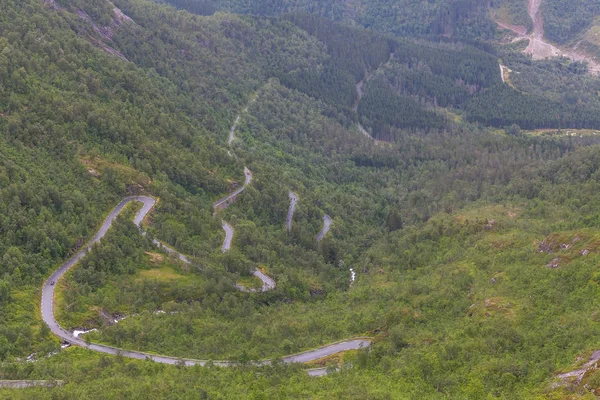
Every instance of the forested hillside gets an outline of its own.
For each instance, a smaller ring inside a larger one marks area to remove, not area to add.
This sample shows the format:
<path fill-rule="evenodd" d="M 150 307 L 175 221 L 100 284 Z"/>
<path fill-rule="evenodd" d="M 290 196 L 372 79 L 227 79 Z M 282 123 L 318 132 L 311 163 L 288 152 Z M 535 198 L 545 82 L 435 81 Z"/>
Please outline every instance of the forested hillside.
<path fill-rule="evenodd" d="M 495 36 L 496 28 L 494 21 L 524 27 L 530 31 L 533 23 L 528 13 L 528 0 L 495 0 L 491 1 L 471 0 L 451 1 L 447 0 L 421 1 L 398 0 L 356 1 L 324 1 L 302 0 L 286 1 L 254 0 L 250 1 L 228 0 L 159 0 L 200 15 L 211 15 L 218 11 L 225 11 L 244 14 L 263 15 L 280 15 L 292 12 L 308 13 L 321 16 L 331 20 L 356 24 L 377 31 L 409 36 L 444 35 L 475 39 L 491 39 Z M 564 44 L 580 38 L 594 23 L 594 19 L 600 12 L 600 3 L 596 0 L 542 0 L 541 5 L 545 34 L 552 41 L 559 44 Z"/>
<path fill-rule="evenodd" d="M 474 0 L 451 1 L 447 0 L 411 1 L 406 0 L 350 1 L 326 1 L 304 0 L 285 1 L 253 0 L 249 1 L 227 0 L 154 0 L 163 3 L 167 3 L 200 15 L 212 15 L 218 11 L 267 16 L 295 13 L 306 13 L 357 26 L 361 26 L 377 32 L 390 33 L 401 36 L 424 37 L 450 37 L 474 40 L 495 40 L 501 38 L 503 29 L 511 30 L 521 35 L 532 34 L 534 25 L 530 10 L 539 7 L 538 23 L 541 34 L 551 43 L 564 46 L 558 53 L 563 55 L 565 48 L 568 58 L 592 57 L 597 59 L 600 52 L 597 16 L 600 12 L 600 3 L 596 0 L 494 0 L 490 1 Z M 541 58 L 552 56 L 546 44 L 539 50 L 544 54 Z"/>
<path fill-rule="evenodd" d="M 575 0 L 571 1 L 559 0 L 548 0 L 543 3 L 542 9 L 545 25 L 544 23 L 545 33 L 548 38 L 559 43 L 565 43 L 575 38 L 589 28 L 593 22 L 595 17 L 600 13 L 600 3 L 596 0 Z"/>
<path fill-rule="evenodd" d="M 585 65 L 564 60 L 534 61 L 511 48 L 471 39 L 490 39 L 495 32 L 483 1 L 388 2 L 278 2 L 114 0 L 4 0 L 0 24 L 0 379 L 62 380 L 56 388 L 0 389 L 0 398 L 71 399 L 146 398 L 357 398 L 560 398 L 568 393 L 564 385 L 553 385 L 556 376 L 597 349 L 598 325 L 598 178 L 600 147 L 596 136 L 526 136 L 520 129 L 600 128 L 597 78 L 585 74 Z M 46 278 L 87 244 L 116 205 L 135 194 L 155 201 L 138 227 L 132 221 L 141 205 L 129 202 L 103 238 L 57 282 Z M 372 344 L 301 364 L 284 364 L 283 357 L 359 336 Z M 55 292 L 50 309 L 67 332 L 88 331 L 78 346 L 63 346 L 40 314 L 45 281 Z M 126 350 L 177 358 L 175 365 L 130 358 Z M 101 354 L 86 347 L 91 342 L 122 348 L 117 355 Z M 292 225 L 286 228 L 291 192 L 298 197 Z M 269 276 L 277 284 L 265 290 L 253 270 Z M 307 368 L 329 367 L 322 378 L 309 377 Z M 237 189 L 236 196 L 221 209 L 214 202 Z M 225 222 L 234 232 L 230 250 L 225 246 Z M 499 60 L 513 70 L 508 81 L 500 75 Z M 328 216 L 333 223 L 323 239 L 317 236 Z M 183 359 L 207 360 L 207 367 L 189 366 Z M 594 385 L 596 371 L 589 372 L 584 384 Z M 228 367 L 209 360 L 228 360 Z"/>
<path fill-rule="evenodd" d="M 529 0 L 493 0 L 489 2 L 490 11 L 489 15 L 494 21 L 506 24 L 507 23 L 516 26 L 522 26 L 529 30 L 534 26 L 528 11 Z"/>
<path fill-rule="evenodd" d="M 260 15 L 279 15 L 291 12 L 309 13 L 337 21 L 354 23 L 377 31 L 403 35 L 431 35 L 450 34 L 463 37 L 477 38 L 481 37 L 488 38 L 494 34 L 494 25 L 487 17 L 487 2 L 479 0 L 470 0 L 452 1 L 446 0 L 424 1 L 399 0 L 355 1 L 351 2 L 339 0 L 327 1 L 298 0 L 281 2 L 268 0 L 252 1 L 228 0 L 161 0 L 182 9 L 203 15 L 210 15 L 219 9 L 236 13 Z"/>

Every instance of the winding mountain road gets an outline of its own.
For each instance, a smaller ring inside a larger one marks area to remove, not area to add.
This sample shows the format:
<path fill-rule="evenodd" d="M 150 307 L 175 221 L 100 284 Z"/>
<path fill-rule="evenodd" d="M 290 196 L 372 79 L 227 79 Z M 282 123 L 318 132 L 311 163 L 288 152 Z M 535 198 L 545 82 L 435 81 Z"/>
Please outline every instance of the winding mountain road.
<path fill-rule="evenodd" d="M 24 388 L 37 387 L 52 388 L 58 386 L 62 386 L 65 382 L 61 380 L 54 381 L 56 380 L 0 380 L 0 388 L 9 388 L 20 389 Z"/>
<path fill-rule="evenodd" d="M 332 224 L 332 219 L 329 215 L 325 214 L 323 218 L 324 225 L 323 226 L 322 230 L 320 231 L 316 237 L 316 242 L 320 242 L 328 232 L 329 231 Z"/>
<path fill-rule="evenodd" d="M 234 229 L 231 225 L 224 221 L 222 221 L 222 227 L 225 232 L 225 238 L 222 247 L 222 252 L 226 252 L 230 250 L 234 233 Z"/>
<path fill-rule="evenodd" d="M 241 192 L 251 183 L 252 177 L 251 171 L 246 166 L 244 170 L 246 179 L 244 185 L 229 195 L 219 200 L 212 205 L 215 211 L 225 208 L 230 205 Z M 272 290 L 276 287 L 275 281 L 257 269 L 252 274 L 263 282 L 261 289 L 248 289 L 239 284 L 234 284 L 237 289 L 244 292 L 264 292 Z M 222 247 L 222 251 L 226 252 L 231 249 L 232 241 L 234 234 L 234 228 L 223 220 L 222 225 L 225 232 L 225 238 Z M 289 193 L 291 201 L 290 208 L 286 222 L 289 231 L 291 228 L 291 224 L 295 207 L 298 197 L 290 191 Z M 236 117 L 233 125 L 230 130 L 228 143 L 230 147 L 235 138 L 235 131 L 241 118 L 241 114 Z M 244 113 L 248 112 L 250 104 L 248 104 L 243 111 Z M 254 102 L 259 96 L 258 94 L 250 103 Z M 231 150 L 228 150 L 228 154 L 232 156 Z"/>
<path fill-rule="evenodd" d="M 153 239 L 152 243 L 167 253 L 176 255 L 179 260 L 187 264 L 191 264 L 191 261 L 184 255 L 180 253 L 168 246 L 164 244 L 156 239 Z"/>
<path fill-rule="evenodd" d="M 141 224 L 146 215 L 150 212 L 156 203 L 154 198 L 146 196 L 132 196 L 124 199 L 111 211 L 92 240 L 81 250 L 62 265 L 43 283 L 41 301 L 41 312 L 43 321 L 47 324 L 53 334 L 59 337 L 64 341 L 77 346 L 103 353 L 122 356 L 135 359 L 146 359 L 165 364 L 180 364 L 188 366 L 197 365 L 204 365 L 209 361 L 203 360 L 187 359 L 127 350 L 115 347 L 87 342 L 61 327 L 54 317 L 54 300 L 56 283 L 90 251 L 93 245 L 99 243 L 111 227 L 114 221 L 129 202 L 141 202 L 143 206 L 134 218 L 134 223 L 139 227 L 142 235 Z M 357 338 L 336 343 L 305 352 L 284 357 L 281 360 L 286 363 L 300 363 L 317 360 L 330 355 L 349 350 L 354 350 L 369 346 L 372 341 L 370 338 Z M 258 270 L 254 273 L 263 280 L 263 290 L 269 290 L 275 287 L 275 282 Z M 237 363 L 232 361 L 215 361 L 214 365 L 229 366 Z M 266 365 L 272 360 L 263 360 L 254 364 L 258 365 Z M 179 254 L 174 250 L 170 249 L 175 253 Z"/>
<path fill-rule="evenodd" d="M 292 192 L 290 191 L 288 195 L 290 199 L 290 204 L 286 220 L 286 227 L 288 232 L 290 232 L 292 227 L 293 217 L 295 210 L 296 205 L 298 201 L 298 196 Z"/>
<path fill-rule="evenodd" d="M 118 355 L 134 359 L 149 360 L 165 364 L 190 366 L 197 365 L 203 366 L 210 361 L 159 355 L 138 351 L 126 350 L 117 347 L 87 342 L 74 332 L 70 332 L 60 326 L 55 317 L 54 310 L 56 285 L 63 276 L 91 251 L 93 245 L 99 243 L 111 227 L 117 217 L 130 202 L 142 202 L 142 207 L 135 216 L 133 222 L 139 228 L 141 235 L 146 235 L 141 226 L 143 220 L 156 204 L 156 200 L 148 196 L 131 196 L 123 199 L 109 214 L 88 244 L 58 268 L 43 284 L 41 298 L 41 309 L 42 319 L 50 329 L 53 334 L 61 338 L 64 342 L 94 351 L 114 355 Z M 303 363 L 318 360 L 340 352 L 368 347 L 372 342 L 372 338 L 355 338 L 328 345 L 315 349 L 281 358 L 284 363 Z M 253 177 L 251 171 L 245 166 L 245 182 L 241 187 L 213 204 L 215 211 L 225 208 L 232 203 L 235 199 L 251 182 Z M 240 291 L 249 292 L 265 292 L 276 288 L 276 282 L 257 268 L 252 274 L 263 282 L 261 289 L 247 289 L 240 285 L 235 285 Z M 222 225 L 225 232 L 225 237 L 222 247 L 222 252 L 230 251 L 234 234 L 234 228 L 223 220 Z M 155 239 L 152 244 L 168 253 L 176 256 L 184 263 L 191 264 L 190 260 L 184 255 Z M 290 191 L 289 196 L 291 201 L 286 222 L 287 229 L 291 230 L 293 215 L 299 197 Z M 317 236 L 316 240 L 320 242 L 329 230 L 333 220 L 328 216 L 324 215 L 324 227 Z M 235 140 L 235 131 L 241 119 L 241 114 L 236 117 L 234 124 L 229 131 L 228 146 Z M 212 365 L 223 366 L 237 365 L 236 361 L 211 361 Z M 328 370 L 321 368 L 309 370 L 309 375 L 318 376 L 326 374 Z M 356 86 L 359 97 L 355 108 L 358 109 L 358 103 L 363 94 L 362 89 L 363 80 Z M 254 365 L 268 365 L 273 360 L 263 360 L 254 363 Z M 248 113 L 248 106 L 243 110 Z M 232 156 L 230 149 L 227 153 Z"/>
<path fill-rule="evenodd" d="M 364 94 L 364 92 L 362 89 L 363 86 L 365 81 L 366 80 L 370 79 L 371 75 L 366 75 L 365 78 L 356 84 L 356 89 L 358 96 L 357 100 L 353 108 L 353 111 L 358 112 L 358 107 L 362 98 Z M 378 140 L 373 137 L 362 125 L 360 122 L 357 122 L 357 125 L 360 132 L 361 133 L 365 136 L 371 140 L 375 141 L 373 142 L 378 142 Z"/>
<path fill-rule="evenodd" d="M 238 115 L 235 120 L 233 125 L 230 130 L 228 141 L 228 145 L 231 146 L 231 145 L 235 139 L 235 131 L 239 122 L 241 118 L 241 115 Z"/>
<path fill-rule="evenodd" d="M 238 114 L 229 132 L 228 144 L 230 147 L 235 139 L 235 132 L 239 123 L 241 119 L 242 114 Z M 259 95 L 258 93 L 244 109 L 243 112 L 246 113 L 248 112 L 250 104 L 258 99 Z"/>
<path fill-rule="evenodd" d="M 377 143 L 378 142 L 380 142 L 372 136 L 371 135 L 360 123 L 357 123 L 358 128 L 360 132 L 361 133 L 368 138 L 372 140 Z"/>
<path fill-rule="evenodd" d="M 239 115 L 235 118 L 235 120 L 231 129 L 229 132 L 229 139 L 227 142 L 227 144 L 231 146 L 231 144 L 235 139 L 235 130 L 240 122 L 240 120 L 242 117 L 243 116 Z"/>
<path fill-rule="evenodd" d="M 223 209 L 229 206 L 235 199 L 238 195 L 244 191 L 247 186 L 251 183 L 253 177 L 251 171 L 246 167 L 244 168 L 245 178 L 245 183 L 239 188 L 230 194 L 223 198 L 213 203 L 213 208 L 216 210 Z"/>
<path fill-rule="evenodd" d="M 275 281 L 267 275 L 260 271 L 260 270 L 256 269 L 253 273 L 254 276 L 260 279 L 263 283 L 262 287 L 260 291 L 264 292 L 269 291 L 275 289 L 276 285 Z"/>
<path fill-rule="evenodd" d="M 367 74 L 361 81 L 356 84 L 356 91 L 358 96 L 356 101 L 353 107 L 353 111 L 356 112 L 358 111 L 358 107 L 362 98 L 364 94 L 364 92 L 362 88 L 366 80 L 370 79 L 371 75 L 372 74 Z"/>
<path fill-rule="evenodd" d="M 276 285 L 275 281 L 271 278 L 257 269 L 253 273 L 254 276 L 258 278 L 262 281 L 262 286 L 260 290 L 252 289 L 248 289 L 241 285 L 235 283 L 235 287 L 239 290 L 243 292 L 264 292 L 275 289 Z M 223 220 L 222 225 L 226 235 L 222 247 L 222 252 L 226 252 L 231 249 L 232 241 L 234 234 L 234 228 Z"/>
<path fill-rule="evenodd" d="M 364 78 L 356 84 L 357 99 L 353 107 L 353 112 L 358 112 L 358 108 L 364 94 L 363 87 L 365 82 L 371 79 L 374 73 L 366 73 Z M 379 140 L 375 138 L 364 128 L 360 122 L 357 122 L 357 125 L 360 132 L 361 133 L 368 138 L 378 144 L 384 143 L 384 141 Z M 391 52 L 388 60 L 383 64 L 388 64 L 394 59 L 395 53 Z"/>
<path fill-rule="evenodd" d="M 151 354 L 144 352 L 127 350 L 111 346 L 86 342 L 77 335 L 62 328 L 56 320 L 54 313 L 55 284 L 90 251 L 93 245 L 99 243 L 111 227 L 114 221 L 127 205 L 132 202 L 142 202 L 142 207 L 135 216 L 133 222 L 139 228 L 142 235 L 146 235 L 141 226 L 143 220 L 156 204 L 156 200 L 148 196 L 130 196 L 122 200 L 110 213 L 104 221 L 98 231 L 86 246 L 63 264 L 45 281 L 42 288 L 41 305 L 42 318 L 53 334 L 59 337 L 65 342 L 95 351 L 108 354 L 117 355 L 135 359 L 146 359 L 165 364 L 200 365 L 205 365 L 208 361 Z M 327 345 L 316 349 L 284 357 L 280 360 L 286 363 L 303 363 L 320 359 L 343 351 L 354 350 L 369 346 L 373 340 L 369 338 L 358 338 Z M 252 172 L 245 166 L 245 182 L 243 186 L 213 204 L 215 210 L 227 207 L 250 183 L 252 179 Z M 252 274 L 264 282 L 260 291 L 264 292 L 276 288 L 276 282 L 258 269 Z M 233 227 L 223 221 L 223 225 L 226 235 L 222 248 L 223 253 L 230 250 L 234 233 Z M 175 254 L 181 261 L 190 264 L 190 260 L 184 255 L 155 239 L 152 242 L 158 247 L 171 254 Z M 324 215 L 324 227 L 317 236 L 317 241 L 321 241 L 330 228 L 332 221 L 329 215 Z M 291 203 L 287 221 L 288 229 L 291 225 L 295 205 L 298 200 L 297 196 L 290 191 Z M 229 366 L 237 363 L 232 361 L 215 361 L 212 365 Z M 310 376 L 322 375 L 326 373 L 326 369 L 314 369 Z M 239 115 L 230 132 L 230 144 L 234 137 L 235 128 L 240 119 Z M 248 289 L 236 284 L 239 290 L 247 292 L 256 292 L 256 289 Z M 269 364 L 272 360 L 262 360 L 254 364 L 259 365 Z"/>
<path fill-rule="evenodd" d="M 572 48 L 565 48 L 556 46 L 546 41 L 544 37 L 544 26 L 543 16 L 540 7 L 543 0 L 529 0 L 528 5 L 528 12 L 533 24 L 533 33 L 527 34 L 524 28 L 509 25 L 498 21 L 494 21 L 498 26 L 511 31 L 517 36 L 517 40 L 524 39 L 530 41 L 527 47 L 523 52 L 531 55 L 534 60 L 538 60 L 555 57 L 567 57 L 574 61 L 587 61 L 589 72 L 596 74 L 600 73 L 600 64 L 588 54 L 576 50 L 577 45 Z"/>
<path fill-rule="evenodd" d="M 275 289 L 277 283 L 271 278 L 259 270 L 257 269 L 251 274 L 258 278 L 262 281 L 262 287 L 259 289 L 249 289 L 239 284 L 236 284 L 235 287 L 240 291 L 248 293 L 265 292 Z"/>

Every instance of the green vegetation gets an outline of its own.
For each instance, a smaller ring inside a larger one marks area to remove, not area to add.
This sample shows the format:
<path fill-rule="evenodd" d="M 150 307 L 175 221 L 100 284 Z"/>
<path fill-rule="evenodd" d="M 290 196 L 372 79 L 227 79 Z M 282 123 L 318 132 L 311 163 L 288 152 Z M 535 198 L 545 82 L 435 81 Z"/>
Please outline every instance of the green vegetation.
<path fill-rule="evenodd" d="M 600 88 L 598 79 L 585 74 L 586 69 L 584 64 L 561 59 L 533 62 L 525 55 L 504 50 L 502 54 L 503 60 L 513 71 L 510 77 L 513 88 L 507 85 L 498 85 L 483 91 L 468 102 L 466 109 L 467 119 L 499 127 L 505 127 L 516 124 L 525 129 L 551 128 L 558 129 L 597 129 L 600 122 L 597 117 L 597 110 L 600 105 L 596 93 Z"/>
<path fill-rule="evenodd" d="M 600 3 L 596 0 L 574 0 L 570 1 L 564 0 L 546 0 L 542 5 L 541 9 L 543 13 L 545 34 L 549 39 L 559 43 L 567 43 L 581 35 L 592 24 L 594 17 L 600 13 Z"/>
<path fill-rule="evenodd" d="M 310 13 L 333 20 L 344 22 L 353 22 L 376 31 L 404 35 L 418 36 L 448 34 L 471 38 L 492 37 L 494 33 L 494 25 L 487 17 L 487 2 L 479 0 L 463 0 L 459 1 L 441 0 L 428 1 L 394 0 L 361 1 L 350 2 L 339 0 L 330 1 L 320 0 L 310 0 L 276 1 L 270 0 L 250 1 L 230 0 L 162 0 L 180 8 L 200 14 L 209 14 L 217 10 L 224 10 L 236 13 L 260 15 L 279 15 L 292 12 Z"/>
<path fill-rule="evenodd" d="M 530 30 L 534 27 L 528 12 L 528 0 L 494 0 L 490 2 L 490 11 L 494 20 L 504 23 L 509 23 L 518 26 L 523 26 Z"/>
<path fill-rule="evenodd" d="M 198 15 L 146 0 L 116 0 L 117 14 L 106 1 L 7 0 L 0 19 L 0 375 L 5 379 L 63 379 L 66 385 L 52 389 L 0 390 L 1 398 L 166 398 L 540 398 L 564 395 L 563 389 L 549 389 L 554 375 L 598 347 L 599 186 L 600 150 L 596 137 L 526 137 L 520 129 L 584 127 L 599 128 L 598 79 L 585 75 L 585 65 L 559 60 L 534 62 L 512 50 L 455 38 L 494 36 L 485 3 L 477 1 L 396 2 L 390 13 L 382 14 L 390 2 L 353 2 L 359 14 L 337 2 L 171 2 Z M 111 207 L 130 194 L 154 195 L 158 203 L 144 222 L 145 237 L 131 221 L 135 205 L 119 217 L 105 238 L 57 286 L 57 316 L 65 329 L 98 328 L 86 340 L 183 358 L 230 359 L 240 362 L 233 368 L 185 368 L 103 355 L 72 347 L 62 350 L 39 316 L 40 288 L 46 276 L 89 240 Z M 364 334 L 375 338 L 371 348 L 337 356 L 342 371 L 323 378 L 309 378 L 301 366 L 280 365 L 278 357 Z M 214 216 L 211 204 L 242 181 L 244 165 L 254 172 L 253 182 L 231 206 Z M 233 284 L 261 285 L 249 272 L 262 267 L 278 284 L 271 292 L 243 293 Z M 190 257 L 191 265 L 183 264 L 152 245 L 154 237 Z M 289 189 L 300 195 L 291 232 L 285 231 Z M 232 251 L 221 253 L 222 219 L 235 227 Z M 417 35 L 454 33 L 453 38 L 434 40 L 399 38 L 372 31 Z M 318 244 L 315 239 L 326 213 L 334 219 L 330 234 Z M 514 89 L 500 82 L 498 58 L 512 70 Z M 237 115 L 241 115 L 230 157 L 226 145 L 227 133 Z M 358 132 L 357 122 L 389 144 L 375 143 Z M 327 21 L 323 16 L 372 28 L 368 30 Z M 275 359 L 271 366 L 252 366 L 251 360 Z M 359 103 L 356 86 L 362 80 L 364 95 Z M 258 15 L 237 15 L 213 11 L 222 9 Z M 358 276 L 351 284 L 350 267 Z M 24 361 L 32 352 L 37 362 Z"/>
<path fill-rule="evenodd" d="M 351 2 L 340 0 L 331 1 L 303 0 L 283 1 L 257 0 L 251 1 L 229 0 L 159 0 L 198 15 L 211 15 L 220 10 L 236 13 L 269 16 L 298 12 L 316 15 L 341 22 L 359 25 L 374 31 L 404 36 L 434 36 L 443 35 L 480 40 L 489 40 L 496 36 L 496 27 L 493 20 L 517 26 L 523 26 L 530 32 L 533 26 L 528 10 L 528 0 L 494 0 L 490 1 L 474 0 L 451 1 L 447 0 L 378 0 L 374 1 L 360 0 Z M 574 43 L 575 39 L 580 39 L 589 28 L 595 25 L 594 19 L 600 12 L 600 2 L 596 0 L 543 0 L 541 7 L 546 37 L 552 41 L 561 44 Z"/>

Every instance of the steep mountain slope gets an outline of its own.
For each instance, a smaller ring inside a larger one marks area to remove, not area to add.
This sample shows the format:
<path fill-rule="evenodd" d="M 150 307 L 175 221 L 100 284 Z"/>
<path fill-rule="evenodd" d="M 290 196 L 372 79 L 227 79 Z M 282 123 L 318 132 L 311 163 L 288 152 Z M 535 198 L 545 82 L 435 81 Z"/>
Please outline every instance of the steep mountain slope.
<path fill-rule="evenodd" d="M 595 138 L 530 137 L 481 125 L 597 123 L 591 116 L 598 108 L 591 95 L 598 81 L 554 62 L 529 64 L 517 53 L 501 54 L 510 65 L 524 65 L 522 86 L 545 71 L 556 75 L 553 90 L 523 93 L 502 84 L 495 51 L 489 46 L 452 41 L 401 40 L 303 14 L 269 17 L 226 14 L 199 16 L 149 1 L 14 0 L 0 16 L 0 316 L 0 374 L 7 379 L 63 379 L 61 387 L 0 391 L 6 398 L 301 398 L 529 398 L 542 393 L 558 371 L 569 367 L 576 355 L 595 349 L 599 329 L 594 312 L 598 296 L 597 180 L 600 149 Z M 90 239 L 109 211 L 128 195 L 149 195 L 158 202 L 141 224 L 148 235 L 142 235 L 131 220 L 138 210 L 130 203 L 103 240 L 55 286 L 57 319 L 70 331 L 97 328 L 82 339 L 126 349 L 184 358 L 227 359 L 239 362 L 235 369 L 168 366 L 70 347 L 63 350 L 38 313 L 43 280 Z M 374 338 L 374 346 L 308 365 L 342 370 L 321 380 L 309 378 L 303 365 L 282 366 L 277 357 L 363 334 Z M 290 191 L 298 195 L 291 229 L 286 228 Z M 227 221 L 236 232 L 224 253 L 222 221 Z M 566 105 L 556 95 L 566 87 L 582 98 Z M 264 292 L 253 271 L 272 277 L 277 284 Z M 213 204 L 231 192 L 238 195 L 225 210 L 215 210 Z M 154 245 L 156 239 L 186 255 L 186 261 Z M 325 216 L 332 218 L 329 232 L 319 238 Z M 272 365 L 253 366 L 253 360 L 274 359 Z M 547 101 L 531 111 L 528 107 L 542 98 Z M 364 98 L 357 93 L 357 83 L 363 82 Z M 233 125 L 236 140 L 227 142 Z"/>
<path fill-rule="evenodd" d="M 494 41 L 502 37 L 502 30 L 512 31 L 518 38 L 526 39 L 530 42 L 527 52 L 536 59 L 563 56 L 579 61 L 588 61 L 594 73 L 598 73 L 599 54 L 597 25 L 594 21 L 600 10 L 600 6 L 596 0 L 565 1 L 561 0 L 505 0 L 483 1 L 478 0 L 450 1 L 443 0 L 429 1 L 384 0 L 380 1 L 343 1 L 325 2 L 298 0 L 289 2 L 261 1 L 242 2 L 234 0 L 160 0 L 201 15 L 211 15 L 218 10 L 257 15 L 279 15 L 292 12 L 308 13 L 325 17 L 329 19 L 362 26 L 376 31 L 405 36 L 442 36 Z"/>
<path fill-rule="evenodd" d="M 199 14 L 211 14 L 217 10 L 224 10 L 236 13 L 260 15 L 278 15 L 291 12 L 301 12 L 314 14 L 333 20 L 349 23 L 354 23 L 381 32 L 386 32 L 401 35 L 428 35 L 451 34 L 467 37 L 491 37 L 493 33 L 493 23 L 485 16 L 488 2 L 479 0 L 463 0 L 458 2 L 445 0 L 426 1 L 390 0 L 367 1 L 361 0 L 348 1 L 342 0 L 322 1 L 297 0 L 284 2 L 267 0 L 253 1 L 223 0 L 163 0 L 175 6 Z"/>

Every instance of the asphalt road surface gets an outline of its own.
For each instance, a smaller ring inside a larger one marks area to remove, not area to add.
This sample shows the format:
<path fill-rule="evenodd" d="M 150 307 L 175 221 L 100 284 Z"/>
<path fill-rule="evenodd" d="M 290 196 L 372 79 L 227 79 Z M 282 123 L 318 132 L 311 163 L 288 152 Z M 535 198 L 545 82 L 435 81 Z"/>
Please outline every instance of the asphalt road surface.
<path fill-rule="evenodd" d="M 323 218 L 324 224 L 322 229 L 318 234 L 316 238 L 316 242 L 320 242 L 328 232 L 330 229 L 332 222 L 332 220 L 330 216 L 326 214 Z"/>
<path fill-rule="evenodd" d="M 152 209 L 156 202 L 153 198 L 146 196 L 133 196 L 126 198 L 113 209 L 91 241 L 81 250 L 56 270 L 44 284 L 42 289 L 41 310 L 43 320 L 54 334 L 66 342 L 98 352 L 138 359 L 146 359 L 165 364 L 198 365 L 204 365 L 207 360 L 186 359 L 127 350 L 105 345 L 90 343 L 61 327 L 56 320 L 54 314 L 54 296 L 56 284 L 63 275 L 80 261 L 90 250 L 93 244 L 98 243 L 105 235 L 116 218 L 122 211 L 127 204 L 134 201 L 140 202 L 144 205 L 134 218 L 134 222 L 139 228 L 144 218 Z M 372 339 L 364 338 L 362 339 L 353 339 L 325 346 L 298 354 L 283 357 L 282 360 L 287 363 L 302 363 L 319 359 L 344 351 L 359 349 L 370 345 Z M 263 282 L 263 291 L 275 288 L 275 282 L 258 270 L 254 272 Z M 231 361 L 215 361 L 213 365 L 228 366 L 236 363 Z M 260 365 L 268 364 L 271 360 L 263 360 L 255 364 Z M 163 248 L 170 249 L 161 244 Z M 176 251 L 170 250 L 180 256 Z"/>
<path fill-rule="evenodd" d="M 222 252 L 226 252 L 230 250 L 234 233 L 234 230 L 232 226 L 224 221 L 222 221 L 222 226 L 225 232 L 225 238 L 222 247 Z"/>
<path fill-rule="evenodd" d="M 245 178 L 245 183 L 239 188 L 230 194 L 212 204 L 215 210 L 221 208 L 225 208 L 234 200 L 236 196 L 243 192 L 245 188 L 249 185 L 252 179 L 252 172 L 246 167 L 244 168 Z"/>

